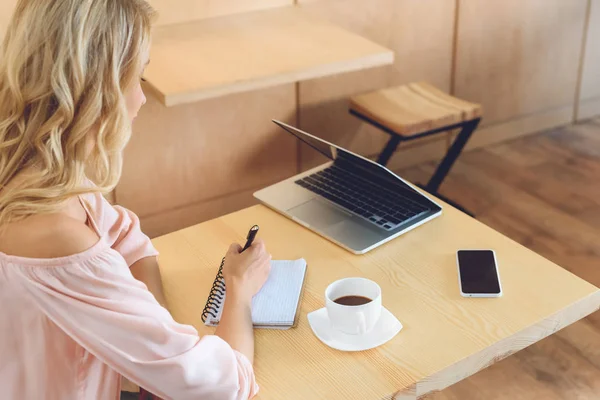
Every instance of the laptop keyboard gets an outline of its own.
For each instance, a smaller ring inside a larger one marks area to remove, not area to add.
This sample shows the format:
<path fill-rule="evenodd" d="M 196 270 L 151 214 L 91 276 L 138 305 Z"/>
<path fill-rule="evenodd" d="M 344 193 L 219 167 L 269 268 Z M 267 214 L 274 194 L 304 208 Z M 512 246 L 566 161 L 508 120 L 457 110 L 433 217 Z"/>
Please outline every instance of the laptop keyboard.
<path fill-rule="evenodd" d="M 429 211 L 428 207 L 422 205 L 407 197 L 387 189 L 333 165 L 328 168 L 298 180 L 295 183 L 321 196 L 355 214 L 380 227 L 387 230 L 392 230 L 404 223 L 416 218 Z"/>

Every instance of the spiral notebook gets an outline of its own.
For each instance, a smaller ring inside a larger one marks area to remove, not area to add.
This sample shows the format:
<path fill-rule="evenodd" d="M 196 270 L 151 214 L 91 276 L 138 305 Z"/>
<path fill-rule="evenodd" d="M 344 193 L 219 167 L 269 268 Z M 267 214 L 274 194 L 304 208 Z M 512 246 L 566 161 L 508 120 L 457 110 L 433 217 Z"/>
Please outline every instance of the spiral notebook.
<path fill-rule="evenodd" d="M 271 261 L 271 270 L 268 278 L 264 286 L 252 299 L 252 320 L 255 328 L 287 329 L 295 326 L 298 318 L 301 297 L 306 273 L 307 265 L 304 259 L 292 260 L 285 260 Z M 225 300 L 226 292 L 222 274 L 222 263 L 211 290 L 207 302 L 202 314 L 202 319 L 206 326 L 217 326 L 221 316 L 223 304 Z"/>

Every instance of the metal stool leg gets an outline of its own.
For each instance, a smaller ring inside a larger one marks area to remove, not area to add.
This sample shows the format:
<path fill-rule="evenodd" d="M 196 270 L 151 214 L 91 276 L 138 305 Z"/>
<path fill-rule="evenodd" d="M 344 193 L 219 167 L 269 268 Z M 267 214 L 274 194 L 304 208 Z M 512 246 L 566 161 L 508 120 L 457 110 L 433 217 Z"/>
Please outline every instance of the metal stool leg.
<path fill-rule="evenodd" d="M 438 193 L 438 190 L 465 146 L 470 137 L 477 127 L 481 119 L 479 118 L 449 126 L 443 127 L 415 135 L 408 138 L 404 138 L 385 126 L 351 109 L 350 113 L 391 135 L 389 140 L 377 159 L 377 163 L 385 166 L 397 148 L 400 142 L 412 140 L 442 132 L 460 128 L 461 130 L 456 139 L 440 163 L 427 184 L 418 186 L 474 218 L 473 214 L 458 204 Z"/>
<path fill-rule="evenodd" d="M 394 153 L 402 139 L 399 135 L 392 135 L 388 141 L 386 145 L 378 157 L 376 162 L 384 166 L 385 166 L 391 157 Z"/>
<path fill-rule="evenodd" d="M 426 187 L 420 184 L 417 184 L 418 187 L 434 195 L 438 198 L 454 207 L 455 208 L 472 217 L 475 218 L 475 216 L 473 213 L 466 209 L 462 206 L 454 201 L 436 192 L 437 193 L 429 192 L 426 188 Z"/>
<path fill-rule="evenodd" d="M 477 127 L 480 121 L 480 117 L 465 123 L 461 131 L 441 162 L 433 175 L 425 187 L 427 191 L 433 194 L 437 194 L 439 188 L 455 162 L 461 153 L 471 135 Z"/>

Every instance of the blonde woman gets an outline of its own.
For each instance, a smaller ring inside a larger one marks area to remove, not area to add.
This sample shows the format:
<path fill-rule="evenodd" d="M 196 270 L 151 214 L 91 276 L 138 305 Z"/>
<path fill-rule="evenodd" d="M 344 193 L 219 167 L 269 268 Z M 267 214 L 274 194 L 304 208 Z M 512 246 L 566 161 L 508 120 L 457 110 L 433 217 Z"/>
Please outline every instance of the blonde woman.
<path fill-rule="evenodd" d="M 172 399 L 247 399 L 258 391 L 252 368 L 254 346 L 250 310 L 251 298 L 263 285 L 269 273 L 269 256 L 260 240 L 244 253 L 236 243 L 230 247 L 224 271 L 228 293 L 221 323 L 214 335 L 200 337 L 194 328 L 176 323 L 165 307 L 155 249 L 140 229 L 137 217 L 126 209 L 111 205 L 101 196 L 114 188 L 120 176 L 122 152 L 130 136 L 130 124 L 145 101 L 140 82 L 149 54 L 152 8 L 143 0 L 19 0 L 0 52 L 0 306 L 0 390 L 2 399 L 119 399 L 121 375 L 161 397 Z"/>

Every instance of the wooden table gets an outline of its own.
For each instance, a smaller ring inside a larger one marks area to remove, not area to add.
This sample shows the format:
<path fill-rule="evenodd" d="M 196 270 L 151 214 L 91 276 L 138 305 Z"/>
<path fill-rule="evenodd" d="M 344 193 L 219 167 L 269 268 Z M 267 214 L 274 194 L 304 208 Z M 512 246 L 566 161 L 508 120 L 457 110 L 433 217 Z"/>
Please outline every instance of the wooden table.
<path fill-rule="evenodd" d="M 176 320 L 195 326 L 202 335 L 215 332 L 202 324 L 200 316 L 220 261 L 231 241 L 242 243 L 251 224 L 260 224 L 260 234 L 275 259 L 305 258 L 309 266 L 298 328 L 286 331 L 256 330 L 256 373 L 261 389 L 259 399 L 413 399 L 453 384 L 578 320 L 600 308 L 600 290 L 488 227 L 448 206 L 442 216 L 365 255 L 356 256 L 336 246 L 297 224 L 262 206 L 256 206 L 153 240 L 161 254 L 159 258 L 168 304 Z M 306 314 L 324 306 L 324 290 L 331 281 L 348 276 L 362 276 L 377 281 L 382 288 L 384 306 L 399 318 L 405 327 L 394 339 L 376 349 L 357 353 L 340 352 L 327 347 L 314 336 L 307 321 Z M 496 299 L 465 299 L 459 294 L 455 253 L 460 248 L 491 248 L 496 250 L 504 292 L 504 297 Z"/>
<path fill-rule="evenodd" d="M 145 73 L 149 88 L 167 107 L 235 93 L 379 66 L 391 64 L 394 58 L 393 52 L 388 49 L 318 18 L 312 17 L 295 5 L 261 11 L 251 12 L 156 28 L 151 49 L 151 62 Z"/>

